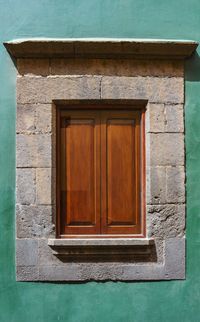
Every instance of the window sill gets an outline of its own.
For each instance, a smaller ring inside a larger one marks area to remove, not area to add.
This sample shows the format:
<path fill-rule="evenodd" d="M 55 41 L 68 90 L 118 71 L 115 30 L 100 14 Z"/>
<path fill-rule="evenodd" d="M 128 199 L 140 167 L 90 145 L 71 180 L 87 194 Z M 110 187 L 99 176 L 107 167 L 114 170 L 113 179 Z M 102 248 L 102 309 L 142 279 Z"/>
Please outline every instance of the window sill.
<path fill-rule="evenodd" d="M 61 258 L 69 259 L 77 261 L 89 261 L 93 260 L 108 261 L 141 261 L 148 261 L 149 259 L 155 251 L 155 247 L 154 240 L 137 238 L 133 239 L 129 238 L 104 238 L 92 239 L 87 238 L 75 239 L 69 238 L 67 239 L 49 239 L 48 244 L 52 249 L 54 251 L 54 255 Z"/>
<path fill-rule="evenodd" d="M 140 246 L 146 246 L 155 244 L 153 239 L 137 238 L 85 238 L 64 238 L 62 239 L 48 239 L 48 245 L 52 247 L 85 247 L 89 246 L 93 247 L 110 246 Z"/>

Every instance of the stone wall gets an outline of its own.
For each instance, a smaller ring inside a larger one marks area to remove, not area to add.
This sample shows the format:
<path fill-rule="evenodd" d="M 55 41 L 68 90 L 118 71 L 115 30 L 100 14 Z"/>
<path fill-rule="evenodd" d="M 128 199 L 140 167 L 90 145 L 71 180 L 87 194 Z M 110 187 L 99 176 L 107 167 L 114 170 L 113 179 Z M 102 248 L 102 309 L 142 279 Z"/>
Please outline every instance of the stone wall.
<path fill-rule="evenodd" d="M 16 203 L 17 239 L 16 255 L 18 280 L 79 280 L 103 280 L 107 279 L 118 280 L 159 279 L 182 279 L 185 275 L 185 166 L 184 143 L 184 91 L 183 62 L 178 60 L 86 59 L 18 59 L 17 96 L 17 195 Z M 55 238 L 55 122 L 56 106 L 55 101 L 76 100 L 94 100 L 98 101 L 107 99 L 112 100 L 147 100 L 145 117 L 146 131 L 145 135 L 146 143 L 146 214 L 147 236 L 155 241 L 155 256 L 144 259 L 135 257 L 132 262 L 66 262 L 56 256 L 48 244 L 48 238 Z"/>

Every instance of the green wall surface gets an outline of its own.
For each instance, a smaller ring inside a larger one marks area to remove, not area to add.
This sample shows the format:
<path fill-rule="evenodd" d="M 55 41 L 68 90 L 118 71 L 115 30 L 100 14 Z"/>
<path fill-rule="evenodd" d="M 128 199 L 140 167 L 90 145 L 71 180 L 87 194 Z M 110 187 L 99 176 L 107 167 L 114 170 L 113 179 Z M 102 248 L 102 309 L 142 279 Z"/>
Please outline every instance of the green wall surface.
<path fill-rule="evenodd" d="M 0 322 L 54 322 L 58 321 L 81 322 L 132 322 L 138 321 L 159 322 L 193 322 L 200 321 L 200 61 L 198 53 L 186 63 L 186 99 L 185 114 L 186 136 L 187 192 L 187 277 L 185 281 L 141 282 L 126 283 L 116 282 L 72 284 L 50 283 L 25 283 L 15 281 L 15 226 L 14 221 L 15 211 L 15 122 L 16 112 L 15 93 L 16 71 L 13 63 L 3 45 L 3 41 L 19 38 L 30 37 L 103 37 L 164 38 L 200 40 L 200 0 L 42 0 L 0 0 L 0 228 Z"/>

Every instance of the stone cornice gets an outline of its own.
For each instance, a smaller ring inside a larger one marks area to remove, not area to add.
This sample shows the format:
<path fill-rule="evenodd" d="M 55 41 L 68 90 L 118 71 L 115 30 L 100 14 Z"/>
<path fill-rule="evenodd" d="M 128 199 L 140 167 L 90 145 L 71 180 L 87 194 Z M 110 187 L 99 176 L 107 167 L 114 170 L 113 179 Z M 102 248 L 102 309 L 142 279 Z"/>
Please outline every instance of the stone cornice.
<path fill-rule="evenodd" d="M 15 58 L 135 58 L 167 59 L 184 59 L 189 57 L 193 54 L 199 44 L 195 41 L 181 40 L 165 40 L 143 39 L 133 39 L 131 38 L 127 39 L 87 38 L 85 39 L 71 38 L 69 39 L 22 39 L 5 42 L 4 45 L 11 56 Z"/>

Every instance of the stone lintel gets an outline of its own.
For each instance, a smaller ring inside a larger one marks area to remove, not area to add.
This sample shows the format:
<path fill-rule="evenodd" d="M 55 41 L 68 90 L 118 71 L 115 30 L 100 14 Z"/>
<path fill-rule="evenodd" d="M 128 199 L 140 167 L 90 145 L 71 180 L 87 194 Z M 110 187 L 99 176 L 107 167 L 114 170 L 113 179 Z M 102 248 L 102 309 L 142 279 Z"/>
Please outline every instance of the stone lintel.
<path fill-rule="evenodd" d="M 178 40 L 146 39 L 135 39 L 131 38 L 125 39 L 94 38 L 77 39 L 79 38 L 61 39 L 50 39 L 22 39 L 5 42 L 4 45 L 13 58 L 128 58 L 132 58 L 171 59 L 184 59 L 191 56 L 197 48 L 198 44 L 197 42 L 188 40 Z"/>

